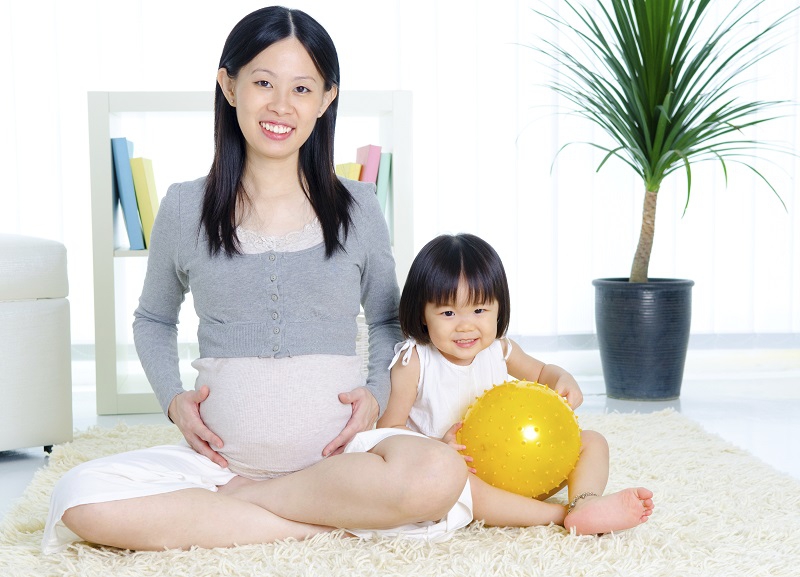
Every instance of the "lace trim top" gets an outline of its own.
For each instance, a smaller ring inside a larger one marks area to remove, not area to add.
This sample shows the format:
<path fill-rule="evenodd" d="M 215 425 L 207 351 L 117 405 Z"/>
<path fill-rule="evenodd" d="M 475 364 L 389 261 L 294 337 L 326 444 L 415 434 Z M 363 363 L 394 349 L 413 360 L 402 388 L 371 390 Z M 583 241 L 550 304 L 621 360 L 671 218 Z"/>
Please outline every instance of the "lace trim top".
<path fill-rule="evenodd" d="M 236 230 L 242 252 L 246 254 L 257 254 L 270 251 L 281 252 L 298 251 L 313 247 L 324 240 L 320 222 L 316 217 L 300 230 L 290 232 L 282 236 L 265 236 L 255 231 L 238 226 Z"/>

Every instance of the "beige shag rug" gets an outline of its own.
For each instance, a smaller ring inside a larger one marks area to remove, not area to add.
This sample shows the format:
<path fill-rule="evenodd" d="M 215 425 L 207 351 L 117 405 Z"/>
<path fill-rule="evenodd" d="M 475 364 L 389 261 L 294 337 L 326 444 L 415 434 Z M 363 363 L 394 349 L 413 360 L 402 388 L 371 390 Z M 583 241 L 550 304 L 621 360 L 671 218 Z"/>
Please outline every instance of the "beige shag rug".
<path fill-rule="evenodd" d="M 555 526 L 520 529 L 485 528 L 475 523 L 448 542 L 434 545 L 396 539 L 362 541 L 342 537 L 339 533 L 320 535 L 307 541 L 211 550 L 136 552 L 78 544 L 59 554 L 45 557 L 38 552 L 51 487 L 67 469 L 85 460 L 124 450 L 176 441 L 180 434 L 171 426 L 119 426 L 112 430 L 96 428 L 77 434 L 73 442 L 55 448 L 48 467 L 41 469 L 0 527 L 0 576 L 49 576 L 268 576 L 342 575 L 351 576 L 585 576 L 748 576 L 797 576 L 800 572 L 800 482 L 778 472 L 672 410 L 648 414 L 581 415 L 581 427 L 601 431 L 611 445 L 611 478 L 608 491 L 641 484 L 655 491 L 656 509 L 649 522 L 635 529 L 599 537 L 576 537 Z M 563 493 L 554 499 L 564 501 Z"/>

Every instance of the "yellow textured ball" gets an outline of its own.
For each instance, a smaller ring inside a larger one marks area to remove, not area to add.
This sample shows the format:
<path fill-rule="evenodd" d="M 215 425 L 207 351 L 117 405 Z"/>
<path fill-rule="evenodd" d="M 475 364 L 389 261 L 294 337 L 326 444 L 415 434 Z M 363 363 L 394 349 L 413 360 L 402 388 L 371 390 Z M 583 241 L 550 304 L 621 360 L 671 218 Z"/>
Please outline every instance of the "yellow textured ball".
<path fill-rule="evenodd" d="M 487 391 L 470 405 L 463 420 L 463 426 L 457 433 L 458 442 L 466 446 L 463 453 L 473 458 L 472 466 L 477 470 L 477 476 L 493 486 L 519 494 L 534 497 L 545 495 L 562 484 L 574 468 L 580 452 L 580 429 L 575 415 L 565 399 L 544 385 L 523 381 L 512 381 L 495 386 Z"/>

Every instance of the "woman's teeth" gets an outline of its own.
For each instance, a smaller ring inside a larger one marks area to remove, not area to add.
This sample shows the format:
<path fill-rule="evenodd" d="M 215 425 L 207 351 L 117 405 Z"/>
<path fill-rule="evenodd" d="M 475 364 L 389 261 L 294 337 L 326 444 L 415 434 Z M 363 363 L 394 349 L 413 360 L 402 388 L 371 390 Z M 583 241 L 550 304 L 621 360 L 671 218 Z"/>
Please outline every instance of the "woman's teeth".
<path fill-rule="evenodd" d="M 291 131 L 292 129 L 291 127 L 283 125 L 278 125 L 264 122 L 260 123 L 261 127 L 268 131 L 278 134 L 285 134 Z"/>

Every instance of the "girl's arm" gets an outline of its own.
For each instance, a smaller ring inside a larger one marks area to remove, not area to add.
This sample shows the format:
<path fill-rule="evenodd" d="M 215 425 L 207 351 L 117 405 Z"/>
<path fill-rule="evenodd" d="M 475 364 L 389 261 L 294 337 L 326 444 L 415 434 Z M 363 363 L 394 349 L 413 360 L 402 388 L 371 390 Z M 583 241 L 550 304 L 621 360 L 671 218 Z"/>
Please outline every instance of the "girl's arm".
<path fill-rule="evenodd" d="M 408 416 L 417 396 L 420 373 L 420 362 L 418 352 L 414 349 L 407 365 L 397 362 L 393 367 L 391 373 L 391 390 L 386 410 L 378 421 L 377 426 L 381 428 L 398 428 L 407 429 Z M 448 430 L 440 441 L 448 445 L 458 452 L 467 449 L 464 445 L 458 444 L 456 440 L 456 432 L 464 425 L 460 422 L 455 424 Z M 471 456 L 463 455 L 468 468 L 473 473 L 477 472 L 470 464 L 473 460 Z"/>
<path fill-rule="evenodd" d="M 407 428 L 406 424 L 411 409 L 416 399 L 420 372 L 420 361 L 416 349 L 411 354 L 408 364 L 404 365 L 400 359 L 391 369 L 391 388 L 388 402 L 384 412 L 376 424 L 380 428 Z"/>
<path fill-rule="evenodd" d="M 406 424 L 412 407 L 417 397 L 420 372 L 420 360 L 416 349 L 414 349 L 407 365 L 398 362 L 392 367 L 391 376 L 391 390 L 386 410 L 378 421 L 377 426 L 381 428 L 397 428 L 408 429 Z M 463 451 L 466 447 L 456 442 L 456 433 L 464 424 L 460 422 L 453 425 L 440 440 L 457 451 Z M 463 455 L 468 468 L 473 474 L 477 471 L 469 464 L 473 461 L 472 457 Z"/>
<path fill-rule="evenodd" d="M 512 349 L 507 361 L 508 372 L 515 378 L 544 384 L 566 399 L 571 408 L 575 409 L 582 404 L 583 396 L 579 386 L 571 374 L 557 365 L 547 364 L 526 354 L 518 344 L 509 339 Z"/>

